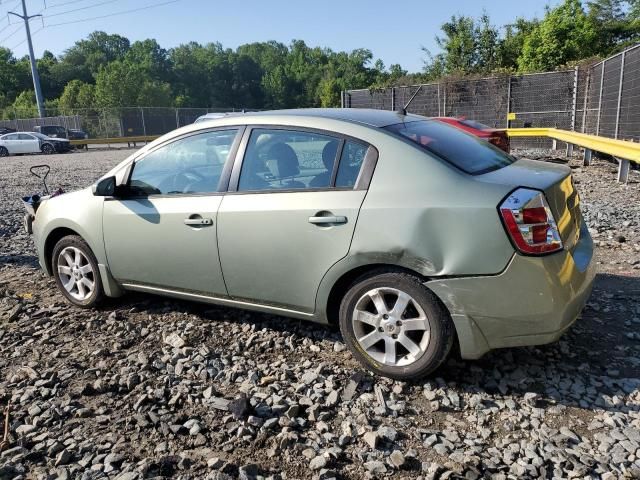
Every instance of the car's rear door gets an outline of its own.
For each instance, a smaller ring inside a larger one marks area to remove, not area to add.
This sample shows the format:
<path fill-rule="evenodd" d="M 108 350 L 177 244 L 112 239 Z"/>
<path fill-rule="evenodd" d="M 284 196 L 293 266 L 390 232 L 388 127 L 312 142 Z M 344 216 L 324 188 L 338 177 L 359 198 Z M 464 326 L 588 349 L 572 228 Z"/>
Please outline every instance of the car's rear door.
<path fill-rule="evenodd" d="M 318 287 L 322 278 L 332 265 L 347 255 L 358 215 L 377 157 L 377 151 L 365 143 L 333 133 L 291 128 L 256 127 L 247 129 L 231 179 L 229 191 L 224 197 L 218 213 L 218 244 L 225 282 L 230 296 L 237 300 L 274 305 L 301 311 L 313 312 Z"/>
<path fill-rule="evenodd" d="M 10 154 L 20 153 L 19 148 L 18 134 L 14 133 L 3 136 L 3 140 L 3 144 Z"/>
<path fill-rule="evenodd" d="M 40 143 L 38 139 L 34 136 L 29 134 L 22 133 L 18 134 L 18 138 L 20 153 L 36 153 L 40 152 Z"/>
<path fill-rule="evenodd" d="M 219 262 L 216 233 L 216 215 L 222 199 L 221 183 L 227 162 L 235 156 L 242 128 L 226 127 L 184 136 L 152 150 L 133 164 L 125 196 L 105 199 L 103 214 L 104 239 L 109 268 L 116 279 L 129 287 L 143 287 L 217 296 L 227 296 Z"/>

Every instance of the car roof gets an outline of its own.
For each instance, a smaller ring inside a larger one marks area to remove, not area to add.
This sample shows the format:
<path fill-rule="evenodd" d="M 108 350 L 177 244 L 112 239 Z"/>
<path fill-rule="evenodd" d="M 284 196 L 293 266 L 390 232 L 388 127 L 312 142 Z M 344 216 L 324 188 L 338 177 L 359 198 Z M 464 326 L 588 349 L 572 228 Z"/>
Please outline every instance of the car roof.
<path fill-rule="evenodd" d="M 267 116 L 273 117 L 284 116 L 296 116 L 339 120 L 362 124 L 374 127 L 382 127 L 403 122 L 424 120 L 425 117 L 412 114 L 406 114 L 396 111 L 370 109 L 348 108 L 307 108 L 305 109 L 292 109 L 276 110 L 257 112 L 252 112 L 243 114 L 249 118 Z"/>

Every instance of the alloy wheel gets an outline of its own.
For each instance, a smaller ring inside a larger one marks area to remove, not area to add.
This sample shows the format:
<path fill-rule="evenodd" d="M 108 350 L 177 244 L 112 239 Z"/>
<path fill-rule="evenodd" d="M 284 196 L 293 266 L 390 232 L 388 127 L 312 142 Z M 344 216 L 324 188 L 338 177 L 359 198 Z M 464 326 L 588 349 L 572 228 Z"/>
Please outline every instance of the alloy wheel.
<path fill-rule="evenodd" d="M 0 147 L 0 157 L 3 157 L 8 156 L 8 150 L 4 147 Z"/>
<path fill-rule="evenodd" d="M 95 287 L 96 275 L 87 256 L 78 248 L 70 246 L 63 249 L 58 256 L 57 265 L 57 274 L 63 286 L 70 296 L 79 301 L 84 301 L 89 298 L 93 294 Z"/>
<path fill-rule="evenodd" d="M 417 361 L 426 351 L 431 338 L 429 320 L 423 309 L 415 299 L 405 292 L 394 288 L 375 288 L 362 295 L 355 305 L 352 318 L 355 337 L 359 345 L 367 355 L 377 362 L 389 366 L 407 366 Z"/>

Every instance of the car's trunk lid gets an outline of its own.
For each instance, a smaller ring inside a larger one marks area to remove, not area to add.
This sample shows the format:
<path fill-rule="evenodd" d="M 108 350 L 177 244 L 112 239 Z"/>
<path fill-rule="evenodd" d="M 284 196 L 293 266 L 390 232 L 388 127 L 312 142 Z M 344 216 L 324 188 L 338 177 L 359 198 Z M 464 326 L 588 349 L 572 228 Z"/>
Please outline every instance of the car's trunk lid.
<path fill-rule="evenodd" d="M 576 244 L 579 235 L 581 218 L 579 201 L 579 197 L 572 180 L 570 167 L 563 165 L 534 160 L 521 159 L 506 167 L 476 177 L 476 180 L 508 186 L 513 188 L 524 187 L 543 191 L 556 221 L 562 239 L 566 247 L 570 249 Z"/>

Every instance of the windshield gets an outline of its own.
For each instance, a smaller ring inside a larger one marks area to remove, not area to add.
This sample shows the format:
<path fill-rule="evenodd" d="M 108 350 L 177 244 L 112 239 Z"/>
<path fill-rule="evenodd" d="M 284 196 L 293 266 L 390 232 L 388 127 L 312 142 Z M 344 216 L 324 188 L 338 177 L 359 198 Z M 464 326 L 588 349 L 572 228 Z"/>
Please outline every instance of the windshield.
<path fill-rule="evenodd" d="M 45 139 L 49 138 L 47 136 L 37 132 L 30 132 L 30 136 L 31 135 L 35 136 L 41 139 Z"/>
<path fill-rule="evenodd" d="M 499 169 L 514 163 L 516 159 L 488 143 L 474 136 L 441 122 L 430 120 L 424 120 L 390 125 L 383 128 L 410 141 L 450 163 L 469 174 L 476 175 Z"/>

